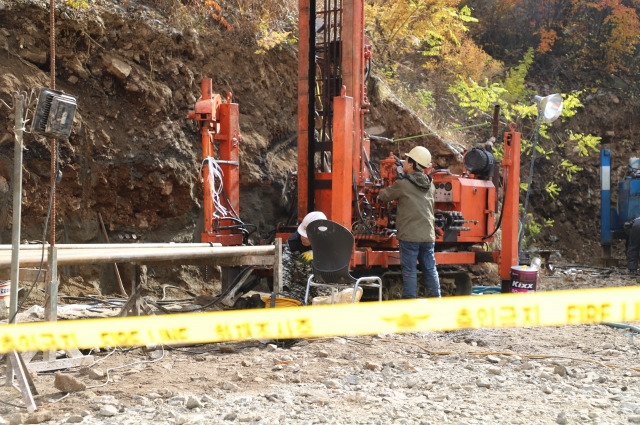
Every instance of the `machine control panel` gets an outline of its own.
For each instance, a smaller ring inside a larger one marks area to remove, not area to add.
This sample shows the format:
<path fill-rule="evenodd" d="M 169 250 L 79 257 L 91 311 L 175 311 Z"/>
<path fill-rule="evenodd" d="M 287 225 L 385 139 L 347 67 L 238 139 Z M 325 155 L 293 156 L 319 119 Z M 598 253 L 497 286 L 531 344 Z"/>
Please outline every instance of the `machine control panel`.
<path fill-rule="evenodd" d="M 449 181 L 445 182 L 439 182 L 434 184 L 436 189 L 434 199 L 435 202 L 453 202 L 454 198 L 453 197 L 453 187 L 452 182 Z"/>

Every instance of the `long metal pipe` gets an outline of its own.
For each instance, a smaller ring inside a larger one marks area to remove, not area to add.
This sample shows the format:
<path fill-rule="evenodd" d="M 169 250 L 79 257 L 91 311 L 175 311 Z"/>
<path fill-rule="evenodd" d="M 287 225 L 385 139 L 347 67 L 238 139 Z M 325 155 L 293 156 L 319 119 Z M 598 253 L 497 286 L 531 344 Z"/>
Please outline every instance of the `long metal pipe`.
<path fill-rule="evenodd" d="M 125 249 L 154 248 L 173 248 L 171 249 L 187 247 L 216 247 L 223 246 L 219 243 L 145 243 L 115 243 L 111 244 L 57 244 L 55 245 L 58 250 L 67 249 Z M 19 246 L 20 250 L 42 250 L 42 244 L 23 244 Z M 1 244 L 0 247 L 0 251 L 13 249 L 13 245 Z M 48 242 L 44 247 L 45 251 L 49 248 Z"/>
<path fill-rule="evenodd" d="M 213 259 L 211 260 L 244 256 L 271 256 L 275 257 L 275 245 L 261 245 L 260 246 L 204 247 L 189 247 L 169 250 L 165 248 L 134 249 L 130 250 L 122 249 L 115 250 L 110 248 L 106 249 L 99 249 L 57 250 L 57 265 L 97 264 L 117 262 L 162 261 L 168 261 L 182 259 Z M 21 254 L 20 261 L 20 267 L 39 267 L 42 257 L 40 253 L 29 250 Z M 12 257 L 6 252 L 0 252 L 0 268 L 8 266 Z M 47 256 L 43 259 L 46 265 Z"/>

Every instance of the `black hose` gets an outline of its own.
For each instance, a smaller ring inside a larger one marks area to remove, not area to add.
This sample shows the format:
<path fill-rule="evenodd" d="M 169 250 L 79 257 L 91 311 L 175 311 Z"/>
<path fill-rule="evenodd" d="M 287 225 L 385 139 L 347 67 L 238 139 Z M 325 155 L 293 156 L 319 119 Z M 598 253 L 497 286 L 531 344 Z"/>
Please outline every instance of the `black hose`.
<path fill-rule="evenodd" d="M 495 229 L 491 233 L 487 235 L 482 237 L 483 240 L 487 239 L 493 236 L 498 230 L 501 226 L 502 219 L 504 214 L 505 202 L 504 202 L 506 195 L 506 188 L 508 184 L 508 171 L 506 171 L 505 174 L 503 188 L 503 196 L 501 208 L 500 216 L 496 225 Z"/>
<path fill-rule="evenodd" d="M 212 301 L 205 305 L 195 310 L 203 310 L 215 304 L 225 297 L 233 289 L 234 289 L 238 282 L 243 277 L 245 273 L 247 273 L 249 269 L 254 269 L 254 266 L 248 266 L 243 268 L 241 272 L 235 277 L 231 285 L 223 292 L 215 297 Z"/>

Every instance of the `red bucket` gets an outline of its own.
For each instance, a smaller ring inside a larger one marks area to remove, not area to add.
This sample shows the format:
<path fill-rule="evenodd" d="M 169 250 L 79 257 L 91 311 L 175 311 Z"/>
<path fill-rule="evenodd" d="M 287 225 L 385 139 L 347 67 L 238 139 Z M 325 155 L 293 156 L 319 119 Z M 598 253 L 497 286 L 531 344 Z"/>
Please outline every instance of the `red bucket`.
<path fill-rule="evenodd" d="M 511 293 L 520 293 L 535 292 L 537 288 L 538 278 L 538 270 L 527 266 L 513 266 L 511 269 Z"/>

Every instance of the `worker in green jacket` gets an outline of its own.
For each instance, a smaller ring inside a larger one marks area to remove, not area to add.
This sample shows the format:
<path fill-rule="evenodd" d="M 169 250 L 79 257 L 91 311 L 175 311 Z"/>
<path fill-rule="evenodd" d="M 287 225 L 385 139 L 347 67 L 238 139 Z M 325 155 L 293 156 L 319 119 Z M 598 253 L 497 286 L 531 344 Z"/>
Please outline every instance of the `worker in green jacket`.
<path fill-rule="evenodd" d="M 434 252 L 435 243 L 434 199 L 435 189 L 431 177 L 422 171 L 431 167 L 431 155 L 428 149 L 421 146 L 416 146 L 408 153 L 402 171 L 398 173 L 398 179 L 389 187 L 382 190 L 377 198 L 383 202 L 398 201 L 396 222 L 397 236 L 399 242 L 403 284 L 402 298 L 417 298 L 417 263 L 423 274 L 428 297 L 440 297 L 441 293 Z"/>

